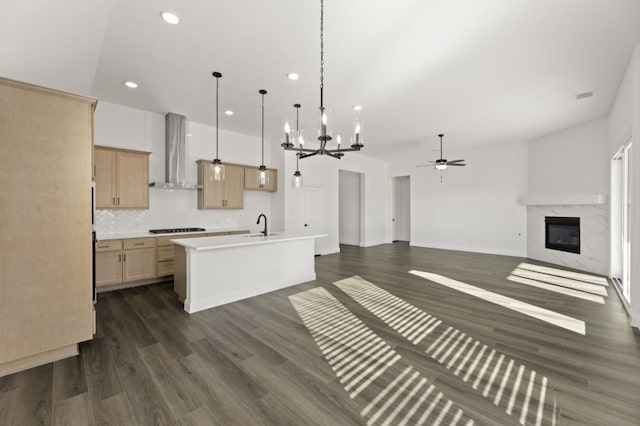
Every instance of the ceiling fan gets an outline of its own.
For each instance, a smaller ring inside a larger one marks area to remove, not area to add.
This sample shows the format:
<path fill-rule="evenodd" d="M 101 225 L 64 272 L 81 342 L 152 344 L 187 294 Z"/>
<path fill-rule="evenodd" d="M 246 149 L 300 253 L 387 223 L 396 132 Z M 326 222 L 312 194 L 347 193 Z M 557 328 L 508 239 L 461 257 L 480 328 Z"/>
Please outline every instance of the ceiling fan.
<path fill-rule="evenodd" d="M 428 161 L 432 164 L 426 164 L 415 166 L 418 167 L 436 167 L 434 168 L 441 171 L 444 170 L 449 166 L 466 166 L 466 164 L 462 163 L 466 160 L 455 160 L 449 161 L 443 158 L 442 143 L 442 139 L 445 134 L 439 134 L 440 142 L 440 158 L 435 161 Z"/>

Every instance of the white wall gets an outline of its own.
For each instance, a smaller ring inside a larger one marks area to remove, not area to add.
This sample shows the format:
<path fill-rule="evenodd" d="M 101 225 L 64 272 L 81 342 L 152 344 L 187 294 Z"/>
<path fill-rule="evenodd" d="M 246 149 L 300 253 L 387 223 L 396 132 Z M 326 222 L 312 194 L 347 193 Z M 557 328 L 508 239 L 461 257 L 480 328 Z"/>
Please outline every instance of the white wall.
<path fill-rule="evenodd" d="M 256 222 L 259 213 L 264 213 L 269 217 L 271 230 L 282 229 L 282 222 L 272 220 L 271 203 L 282 195 L 282 187 L 279 181 L 278 193 L 265 193 L 258 191 L 245 191 L 244 208 L 240 210 L 197 210 L 197 193 L 193 190 L 171 190 L 149 188 L 149 210 L 98 210 L 96 217 L 96 230 L 100 233 L 114 233 L 144 231 L 157 228 L 190 227 L 201 227 L 209 229 L 224 228 L 247 228 L 256 232 L 260 229 Z M 164 182 L 165 120 L 163 115 L 99 101 L 95 116 L 95 144 L 150 152 L 150 182 Z M 215 128 L 194 122 L 188 122 L 186 152 L 186 183 L 196 184 L 197 180 L 195 161 L 199 159 L 212 159 L 215 155 Z M 221 129 L 219 135 L 219 155 L 224 162 L 260 165 L 260 138 Z M 268 167 L 272 167 L 270 160 L 271 149 L 265 148 L 265 162 Z"/>
<path fill-rule="evenodd" d="M 592 121 L 539 138 L 530 141 L 528 149 L 528 166 L 529 198 L 546 197 L 550 198 L 573 197 L 587 195 L 607 195 L 609 191 L 608 156 L 608 120 L 607 117 Z"/>
<path fill-rule="evenodd" d="M 527 257 L 599 274 L 607 275 L 609 268 L 609 211 L 607 203 L 609 193 L 608 118 L 604 117 L 530 141 L 528 148 L 528 169 L 529 201 L 536 204 L 527 206 Z M 581 217 L 581 254 L 564 252 L 545 248 L 545 216 Z"/>
<path fill-rule="evenodd" d="M 318 186 L 322 188 L 322 218 L 321 231 L 329 236 L 318 241 L 318 254 L 339 253 L 339 170 L 345 170 L 363 174 L 364 183 L 362 185 L 364 192 L 362 210 L 362 224 L 361 245 L 365 247 L 390 242 L 388 200 L 388 168 L 386 162 L 357 153 L 347 153 L 340 161 L 323 155 L 300 160 L 300 168 L 305 186 Z M 304 230 L 303 221 L 304 200 L 302 191 L 292 188 L 290 180 L 296 168 L 295 152 L 289 151 L 285 153 L 284 193 L 285 197 L 285 230 L 299 232 Z"/>
<path fill-rule="evenodd" d="M 442 172 L 442 184 L 439 172 L 429 167 L 415 168 L 419 164 L 424 164 L 429 158 L 416 158 L 415 149 L 398 153 L 389 163 L 390 177 L 411 175 L 411 244 L 417 246 L 510 255 L 524 256 L 526 252 L 526 208 L 519 200 L 525 199 L 527 192 L 527 144 L 523 142 L 473 148 L 457 152 L 448 151 L 447 157 L 451 159 L 466 159 L 467 167 L 452 167 Z"/>
<path fill-rule="evenodd" d="M 361 174 L 340 170 L 339 173 L 339 244 L 360 245 L 361 227 Z"/>
<path fill-rule="evenodd" d="M 633 142 L 631 189 L 632 198 L 631 213 L 631 245 L 632 249 L 631 272 L 631 323 L 636 327 L 640 327 L 640 42 L 635 46 L 612 108 L 609 120 L 609 136 L 610 140 L 609 159 L 630 137 Z"/>

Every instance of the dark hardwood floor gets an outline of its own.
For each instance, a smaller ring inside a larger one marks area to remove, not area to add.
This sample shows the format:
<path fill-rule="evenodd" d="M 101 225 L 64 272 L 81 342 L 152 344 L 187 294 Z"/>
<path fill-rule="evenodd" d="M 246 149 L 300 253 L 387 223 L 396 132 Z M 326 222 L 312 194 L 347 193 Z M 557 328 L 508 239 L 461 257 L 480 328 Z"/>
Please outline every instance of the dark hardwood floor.
<path fill-rule="evenodd" d="M 410 247 L 405 242 L 366 248 L 342 246 L 340 254 L 316 257 L 316 281 L 190 315 L 183 311 L 169 283 L 101 294 L 97 303 L 98 332 L 93 341 L 82 343 L 79 356 L 0 378 L 0 425 L 54 424 L 59 425 L 175 425 L 345 425 L 375 423 L 399 424 L 404 417 L 413 425 L 421 419 L 427 424 L 467 424 L 518 424 L 523 417 L 525 424 L 640 425 L 640 333 L 630 327 L 615 290 L 609 285 L 605 305 L 506 280 L 507 276 L 522 262 L 542 263 L 519 258 Z M 586 322 L 586 335 L 581 335 L 408 273 L 409 269 L 432 272 Z M 373 354 L 368 358 L 356 350 L 349 323 L 381 348 L 388 365 L 383 372 Z M 405 329 L 381 315 L 381 303 L 394 296 L 403 300 L 396 305 L 407 308 Z M 357 275 L 371 284 L 372 292 L 336 286 L 332 283 Z M 476 350 L 464 366 L 465 351 L 473 346 L 487 346 L 486 353 L 478 355 L 478 367 L 472 374 L 470 364 Z M 350 379 L 372 377 L 369 385 L 351 399 Z M 515 372 L 503 374 L 509 362 L 522 366 L 522 388 L 514 384 Z M 408 337 L 436 323 L 441 325 L 415 344 Z M 339 378 L 337 365 L 347 365 L 352 356 L 354 370 Z M 542 404 L 534 400 L 542 388 L 542 377 L 548 379 Z M 509 411 L 506 395 L 513 391 L 513 412 Z M 505 397 L 497 404 L 499 388 L 502 379 Z M 445 341 L 438 353 L 427 350 Z M 531 393 L 530 412 L 521 413 L 528 402 Z M 453 329 L 459 333 L 455 338 L 447 335 Z M 407 324 L 421 318 L 410 330 Z M 478 372 L 483 363 L 487 372 Z M 413 374 L 413 382 L 403 380 Z M 535 416 L 539 406 L 543 416 Z M 467 370 L 469 381 L 462 380 Z"/>

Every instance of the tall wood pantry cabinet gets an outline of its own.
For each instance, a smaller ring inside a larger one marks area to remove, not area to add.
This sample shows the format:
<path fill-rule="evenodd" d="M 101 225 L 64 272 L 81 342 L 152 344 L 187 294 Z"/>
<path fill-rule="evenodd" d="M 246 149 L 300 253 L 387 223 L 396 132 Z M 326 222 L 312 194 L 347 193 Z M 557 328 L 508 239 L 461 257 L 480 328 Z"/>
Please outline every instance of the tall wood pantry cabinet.
<path fill-rule="evenodd" d="M 92 285 L 92 244 L 91 203 L 93 116 L 96 100 L 11 80 L 0 78 L 0 218 L 0 344 L 0 376 L 78 354 L 78 342 L 92 339 L 95 322 Z"/>
<path fill-rule="evenodd" d="M 149 153 L 138 151 L 96 146 L 94 154 L 94 164 L 96 195 L 96 209 L 148 209 L 149 187 Z"/>

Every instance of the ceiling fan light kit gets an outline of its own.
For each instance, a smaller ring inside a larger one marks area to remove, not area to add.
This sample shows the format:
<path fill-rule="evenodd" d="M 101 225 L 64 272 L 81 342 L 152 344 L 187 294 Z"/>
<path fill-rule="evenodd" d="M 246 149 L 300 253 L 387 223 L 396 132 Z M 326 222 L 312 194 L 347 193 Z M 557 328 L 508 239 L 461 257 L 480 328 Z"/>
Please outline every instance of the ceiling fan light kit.
<path fill-rule="evenodd" d="M 440 142 L 440 158 L 435 161 L 428 161 L 432 164 L 419 165 L 415 167 L 433 167 L 441 172 L 445 170 L 450 166 L 467 166 L 462 159 L 458 160 L 454 160 L 450 161 L 444 158 L 443 157 L 443 140 L 444 134 L 439 134 Z M 442 173 L 441 175 L 441 183 L 442 181 Z"/>

